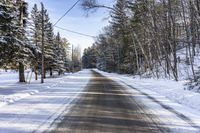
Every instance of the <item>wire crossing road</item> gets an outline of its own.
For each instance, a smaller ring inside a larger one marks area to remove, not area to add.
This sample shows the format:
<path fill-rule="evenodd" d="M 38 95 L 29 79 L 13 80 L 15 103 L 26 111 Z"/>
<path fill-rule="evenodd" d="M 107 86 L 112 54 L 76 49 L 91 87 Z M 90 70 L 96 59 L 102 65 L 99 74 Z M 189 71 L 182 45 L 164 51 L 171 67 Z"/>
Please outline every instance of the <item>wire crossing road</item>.
<path fill-rule="evenodd" d="M 105 77 L 94 71 L 93 72 L 93 77 L 82 94 L 74 104 L 69 112 L 65 114 L 64 118 L 59 124 L 58 122 L 57 128 L 50 132 L 55 133 L 101 133 L 99 132 L 119 133 L 123 132 L 124 133 L 153 133 L 170 132 L 170 130 L 166 128 L 163 123 L 159 121 L 155 115 L 149 114 L 146 112 L 146 108 L 144 105 L 140 105 L 137 99 L 133 98 L 133 94 L 126 93 L 124 87 L 113 81 Z"/>

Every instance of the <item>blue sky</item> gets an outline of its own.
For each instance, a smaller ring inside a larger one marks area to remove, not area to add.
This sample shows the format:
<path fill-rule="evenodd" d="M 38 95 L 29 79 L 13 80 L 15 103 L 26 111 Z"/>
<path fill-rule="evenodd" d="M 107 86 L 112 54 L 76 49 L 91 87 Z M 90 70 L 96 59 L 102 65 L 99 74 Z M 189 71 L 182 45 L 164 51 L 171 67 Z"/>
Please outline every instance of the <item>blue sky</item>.
<path fill-rule="evenodd" d="M 69 29 L 75 31 L 87 34 L 94 36 L 97 36 L 100 32 L 103 27 L 107 25 L 108 25 L 108 19 L 104 19 L 109 17 L 109 11 L 104 9 L 104 10 L 101 9 L 94 13 L 89 15 L 90 16 L 86 17 L 86 13 L 82 10 L 79 3 L 78 5 L 57 24 L 57 26 Z M 41 1 L 42 2 L 43 2 L 46 9 L 47 9 L 51 19 L 51 22 L 54 23 L 76 2 L 76 0 L 25 0 L 28 2 L 30 11 L 35 3 L 39 5 Z M 81 49 L 88 48 L 86 47 L 91 46 L 95 39 L 91 38 L 82 36 L 68 32 L 55 28 L 54 29 L 55 32 L 60 32 L 62 37 L 66 37 L 72 45 L 80 45 Z M 107 5 L 112 6 L 113 0 L 100 0 L 100 2 L 104 3 Z"/>

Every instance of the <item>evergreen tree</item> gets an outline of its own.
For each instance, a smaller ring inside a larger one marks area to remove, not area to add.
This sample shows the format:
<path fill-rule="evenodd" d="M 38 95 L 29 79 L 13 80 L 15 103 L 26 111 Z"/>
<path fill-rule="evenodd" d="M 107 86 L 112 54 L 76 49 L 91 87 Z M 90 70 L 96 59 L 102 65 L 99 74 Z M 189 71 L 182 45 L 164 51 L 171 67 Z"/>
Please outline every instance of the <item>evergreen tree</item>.
<path fill-rule="evenodd" d="M 93 44 L 93 46 L 86 49 L 85 49 L 83 54 L 82 59 L 83 68 L 96 68 L 97 60 L 97 52 L 96 47 L 97 49 L 96 45 Z"/>
<path fill-rule="evenodd" d="M 45 69 L 50 71 L 50 76 L 54 75 L 53 74 L 53 69 L 56 68 L 56 63 L 55 59 L 56 61 L 55 56 L 56 58 L 54 51 L 55 53 L 54 40 L 54 36 L 52 24 L 49 21 L 46 25 L 45 36 L 46 36 L 45 51 L 45 67 L 46 65 Z"/>
<path fill-rule="evenodd" d="M 35 50 L 34 55 L 31 60 L 32 64 L 34 66 L 33 70 L 34 68 L 35 76 L 35 80 L 39 79 L 38 78 L 38 70 L 40 61 L 41 53 L 41 24 L 40 13 L 36 4 L 35 4 L 31 12 L 29 24 L 29 34 L 30 38 L 29 36 L 30 43 L 34 49 Z"/>
<path fill-rule="evenodd" d="M 127 0 L 117 0 L 115 5 L 113 6 L 113 10 L 111 11 L 111 15 L 112 21 L 109 23 L 111 23 L 112 31 L 113 35 L 111 35 L 117 39 L 114 41 L 118 43 L 115 43 L 117 50 L 116 48 L 117 54 L 117 70 L 118 72 L 122 72 L 124 71 L 123 68 L 124 67 L 123 65 L 129 42 L 128 35 L 127 19 L 128 19 L 126 14 L 127 8 Z"/>
<path fill-rule="evenodd" d="M 0 66 L 7 65 L 12 62 L 15 56 L 15 51 L 17 50 L 18 46 L 15 42 L 18 40 L 16 40 L 17 30 L 19 29 L 17 25 L 16 24 L 17 19 L 15 14 L 16 10 L 15 6 L 12 0 L 7 0 L 9 1 L 0 1 L 0 20 L 1 18 L 0 25 Z"/>
<path fill-rule="evenodd" d="M 28 13 L 27 12 L 27 3 L 22 0 L 14 1 L 9 0 L 7 1 L 3 1 L 1 4 L 1 10 L 5 12 L 0 15 L 3 21 L 0 22 L 1 28 L 1 40 L 2 46 L 1 44 L 2 64 L 3 64 L 9 65 L 7 64 L 10 63 L 17 65 L 19 69 L 19 82 L 25 82 L 24 70 L 24 66 L 28 61 L 29 55 L 33 54 L 32 53 L 26 37 L 26 25 Z"/>
<path fill-rule="evenodd" d="M 65 71 L 69 71 L 70 69 L 70 57 L 69 52 L 70 48 L 70 44 L 66 38 L 62 38 L 62 46 L 61 44 L 62 48 L 61 51 L 62 49 L 62 56 L 64 63 L 64 67 Z"/>
<path fill-rule="evenodd" d="M 18 43 L 19 47 L 18 51 L 16 52 L 17 58 L 17 60 L 19 64 L 19 82 L 25 82 L 25 76 L 24 72 L 25 70 L 24 65 L 27 63 L 29 55 L 31 51 L 30 50 L 27 46 L 28 45 L 27 42 L 26 31 L 26 27 L 28 14 L 27 9 L 27 3 L 23 0 L 17 0 L 15 4 L 17 17 L 18 19 L 17 24 L 19 28 L 18 29 L 17 40 L 19 40 L 15 43 Z"/>
<path fill-rule="evenodd" d="M 60 33 L 58 32 L 55 38 L 55 45 L 54 43 L 55 51 L 55 56 L 56 54 L 55 61 L 57 65 L 56 70 L 57 72 L 58 70 L 58 75 L 59 75 L 63 73 L 65 69 L 64 68 L 64 61 L 62 55 L 62 40 L 60 36 Z"/>

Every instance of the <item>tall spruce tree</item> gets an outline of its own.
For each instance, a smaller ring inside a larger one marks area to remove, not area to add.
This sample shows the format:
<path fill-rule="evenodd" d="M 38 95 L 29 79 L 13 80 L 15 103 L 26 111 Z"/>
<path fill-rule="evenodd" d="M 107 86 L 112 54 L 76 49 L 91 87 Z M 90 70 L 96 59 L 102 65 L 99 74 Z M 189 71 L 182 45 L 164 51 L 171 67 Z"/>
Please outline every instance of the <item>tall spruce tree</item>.
<path fill-rule="evenodd" d="M 24 72 L 25 70 L 24 66 L 27 60 L 28 55 L 29 57 L 29 52 L 30 52 L 28 48 L 26 47 L 27 45 L 27 39 L 25 35 L 26 29 L 25 30 L 26 26 L 28 14 L 27 9 L 27 3 L 23 0 L 17 0 L 15 4 L 16 6 L 16 10 L 17 8 L 16 12 L 18 19 L 18 25 L 19 27 L 17 37 L 18 41 L 17 42 L 19 45 L 19 50 L 17 52 L 17 60 L 19 64 L 19 82 L 25 82 L 25 76 Z"/>
<path fill-rule="evenodd" d="M 55 44 L 54 45 L 55 49 L 55 53 L 56 57 L 55 55 L 55 61 L 57 65 L 56 70 L 58 71 L 58 75 L 61 75 L 64 71 L 64 63 L 62 55 L 62 40 L 59 32 L 58 32 L 55 38 Z"/>
<path fill-rule="evenodd" d="M 54 75 L 53 74 L 53 69 L 57 68 L 56 67 L 55 50 L 57 48 L 53 47 L 55 46 L 54 43 L 54 38 L 53 27 L 51 23 L 49 22 L 47 22 L 46 27 L 45 34 L 46 38 L 45 36 L 46 40 L 45 47 L 45 67 L 46 65 L 45 69 L 50 71 L 50 76 Z"/>
<path fill-rule="evenodd" d="M 13 61 L 13 60 L 15 56 L 15 51 L 17 50 L 18 46 L 16 43 L 17 33 L 19 28 L 18 27 L 16 24 L 17 19 L 15 13 L 16 13 L 16 9 L 13 1 L 12 0 L 9 0 L 5 1 L 0 1 L 0 20 L 1 18 L 0 25 L 0 66 L 6 66 Z"/>
<path fill-rule="evenodd" d="M 41 22 L 40 11 L 38 9 L 37 5 L 35 4 L 31 12 L 29 24 L 29 32 L 30 30 L 29 34 L 30 38 L 29 36 L 30 43 L 34 49 L 35 50 L 33 58 L 31 60 L 33 67 L 35 75 L 35 80 L 39 79 L 38 78 L 38 74 L 39 64 L 41 61 L 39 57 L 41 56 Z"/>

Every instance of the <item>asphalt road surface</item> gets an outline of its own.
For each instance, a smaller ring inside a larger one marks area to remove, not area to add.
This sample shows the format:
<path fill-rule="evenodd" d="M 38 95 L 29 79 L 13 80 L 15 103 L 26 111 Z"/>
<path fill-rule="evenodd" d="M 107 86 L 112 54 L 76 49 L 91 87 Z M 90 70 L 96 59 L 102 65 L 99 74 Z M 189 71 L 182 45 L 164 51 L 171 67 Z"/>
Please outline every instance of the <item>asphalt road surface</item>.
<path fill-rule="evenodd" d="M 94 71 L 93 72 L 93 77 L 88 84 L 84 91 L 73 104 L 73 105 L 68 113 L 66 113 L 63 120 L 57 124 L 57 128 L 50 132 L 53 133 L 167 133 L 171 131 L 169 129 L 165 128 L 164 124 L 157 119 L 157 116 L 148 114 L 146 110 L 148 109 L 136 99 L 133 94 L 130 94 L 125 91 L 126 89 L 122 86 L 108 78 L 105 77 Z"/>

